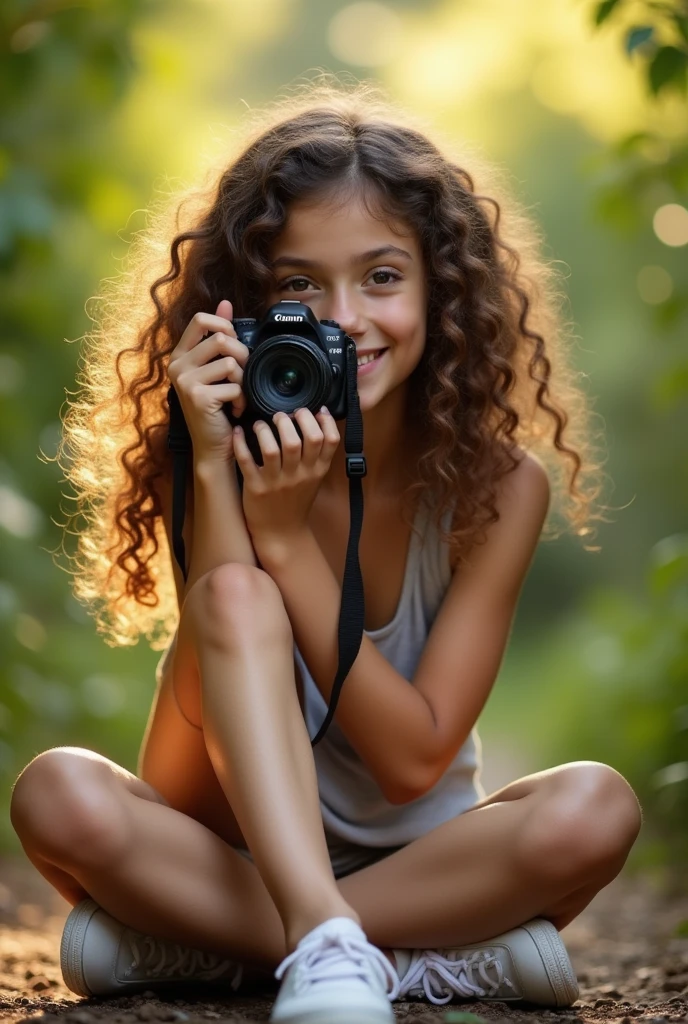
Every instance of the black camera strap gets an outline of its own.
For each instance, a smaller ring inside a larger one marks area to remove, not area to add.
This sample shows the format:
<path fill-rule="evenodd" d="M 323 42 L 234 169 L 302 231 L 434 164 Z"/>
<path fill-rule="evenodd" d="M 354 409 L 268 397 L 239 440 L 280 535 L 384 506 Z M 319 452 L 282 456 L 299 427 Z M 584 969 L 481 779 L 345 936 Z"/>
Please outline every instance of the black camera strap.
<path fill-rule="evenodd" d="M 363 451 L 363 427 L 357 388 L 357 362 L 355 345 L 351 340 L 346 347 L 346 374 L 347 412 L 345 434 L 346 471 L 349 483 L 350 527 L 342 586 L 342 594 L 338 627 L 338 666 L 327 713 L 322 726 L 311 743 L 314 747 L 324 736 L 334 716 L 343 684 L 360 650 L 364 627 L 364 591 L 359 559 L 359 543 L 363 517 L 363 502 L 362 479 L 366 474 L 366 463 Z M 173 457 L 172 533 L 174 555 L 186 582 L 188 575 L 182 531 L 185 515 L 186 482 L 192 445 L 190 434 L 174 387 L 170 386 L 168 393 L 170 416 L 168 438 L 168 447 Z M 236 463 L 240 492 L 243 492 L 243 476 Z"/>

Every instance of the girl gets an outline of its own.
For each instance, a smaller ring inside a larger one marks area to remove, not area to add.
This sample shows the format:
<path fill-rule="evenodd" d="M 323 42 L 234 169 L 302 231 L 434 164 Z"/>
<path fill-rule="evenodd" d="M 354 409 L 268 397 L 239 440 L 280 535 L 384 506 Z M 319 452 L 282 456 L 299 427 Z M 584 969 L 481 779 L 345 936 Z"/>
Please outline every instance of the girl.
<path fill-rule="evenodd" d="M 392 1021 L 391 1000 L 419 996 L 435 1003 L 478 997 L 570 1006 L 579 991 L 559 932 L 618 874 L 640 829 L 641 811 L 627 780 L 603 763 L 580 761 L 533 773 L 487 796 L 479 783 L 480 745 L 475 724 L 496 679 L 520 591 L 548 512 L 552 474 L 570 527 L 585 537 L 598 487 L 589 449 L 585 400 L 567 366 L 551 280 L 526 217 L 477 188 L 473 177 L 367 86 L 346 91 L 325 84 L 270 110 L 204 200 L 186 200 L 187 230 L 161 221 L 143 237 L 90 342 L 84 399 L 67 414 L 68 474 L 90 514 L 80 545 L 76 596 L 100 602 L 100 626 L 115 643 L 130 643 L 142 632 L 158 646 L 172 639 L 158 668 L 156 691 L 135 775 L 92 751 L 62 746 L 40 754 L 22 772 L 13 791 L 12 821 L 30 861 L 72 905 L 60 950 L 65 981 L 78 994 L 118 994 L 185 979 L 232 983 L 270 972 L 282 983 L 271 1014 L 274 1021 Z M 241 384 L 249 349 L 236 338 L 232 317 L 258 316 L 284 298 L 304 301 L 319 320 L 334 319 L 355 342 L 367 464 L 361 555 L 367 629 L 328 733 L 314 749 L 310 744 L 325 716 L 338 659 L 337 626 L 350 516 L 341 429 L 326 409 L 280 414 L 255 426 L 262 466 L 222 410 L 230 402 L 237 417 L 247 408 Z M 193 442 L 185 525 L 188 579 L 171 556 L 171 458 L 166 446 L 169 382 L 178 394 Z"/>

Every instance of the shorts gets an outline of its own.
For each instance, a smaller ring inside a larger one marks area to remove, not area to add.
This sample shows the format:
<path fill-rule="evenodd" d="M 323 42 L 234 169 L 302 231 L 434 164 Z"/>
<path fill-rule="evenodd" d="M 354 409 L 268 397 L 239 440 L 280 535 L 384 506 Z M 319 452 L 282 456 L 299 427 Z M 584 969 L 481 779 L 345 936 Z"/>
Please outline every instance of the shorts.
<path fill-rule="evenodd" d="M 403 848 L 406 844 L 384 847 L 368 847 L 353 843 L 339 837 L 334 836 L 326 832 L 326 839 L 334 875 L 336 879 L 342 878 L 381 860 Z M 244 848 L 233 847 L 237 852 L 252 862 L 253 858 L 249 850 Z"/>

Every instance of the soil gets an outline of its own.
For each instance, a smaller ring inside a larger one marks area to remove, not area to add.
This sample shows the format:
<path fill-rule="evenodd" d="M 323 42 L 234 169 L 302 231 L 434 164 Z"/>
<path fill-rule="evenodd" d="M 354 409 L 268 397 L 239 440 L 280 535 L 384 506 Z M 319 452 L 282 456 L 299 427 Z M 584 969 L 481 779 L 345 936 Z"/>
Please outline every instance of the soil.
<path fill-rule="evenodd" d="M 650 877 L 629 875 L 623 870 L 561 934 L 580 982 L 580 999 L 571 1007 L 555 1010 L 491 1001 L 462 1001 L 438 1007 L 426 1002 L 393 1003 L 397 1020 L 425 1024 L 479 1024 L 480 1020 L 574 1024 L 600 1022 L 671 1024 L 688 1021 L 688 933 L 678 925 L 688 920 L 688 896 L 666 894 Z M 74 995 L 63 984 L 59 963 L 59 943 L 69 906 L 26 860 L 0 860 L 0 1021 L 42 1024 L 138 1024 L 142 1022 L 170 1022 L 238 1024 L 267 1021 L 278 985 L 240 997 L 224 991 L 178 989 L 168 995 L 151 992 L 115 999 L 83 999 Z"/>

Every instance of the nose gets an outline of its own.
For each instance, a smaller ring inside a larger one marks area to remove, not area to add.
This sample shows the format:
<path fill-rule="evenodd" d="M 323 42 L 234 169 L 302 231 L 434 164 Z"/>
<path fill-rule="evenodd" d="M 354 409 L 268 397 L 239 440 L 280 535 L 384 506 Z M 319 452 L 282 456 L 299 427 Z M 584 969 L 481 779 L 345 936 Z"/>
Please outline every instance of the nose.
<path fill-rule="evenodd" d="M 349 336 L 361 335 L 365 330 L 365 324 L 360 304 L 360 300 L 349 288 L 338 288 L 332 294 L 327 318 L 336 321 Z"/>

